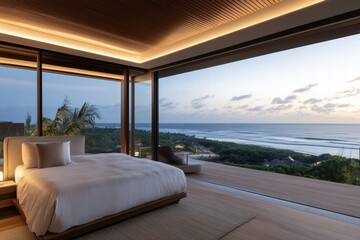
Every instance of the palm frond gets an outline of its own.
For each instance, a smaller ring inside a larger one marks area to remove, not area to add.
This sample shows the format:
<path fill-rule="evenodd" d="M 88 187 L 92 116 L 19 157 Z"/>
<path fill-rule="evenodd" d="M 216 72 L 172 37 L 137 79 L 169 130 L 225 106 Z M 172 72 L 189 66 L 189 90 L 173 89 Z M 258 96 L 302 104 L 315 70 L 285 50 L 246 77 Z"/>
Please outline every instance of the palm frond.
<path fill-rule="evenodd" d="M 54 119 L 53 121 L 55 125 L 55 126 L 59 127 L 59 125 L 65 120 L 63 119 L 67 119 L 70 114 L 71 116 L 72 110 L 70 106 L 70 102 L 66 97 L 61 107 L 58 108 Z"/>
<path fill-rule="evenodd" d="M 85 128 L 88 126 L 95 127 L 96 119 L 100 119 L 101 117 L 100 113 L 95 105 L 91 105 L 85 102 L 79 110 L 78 108 L 72 109 L 70 106 L 70 102 L 66 97 L 63 103 L 58 109 L 53 120 L 46 118 L 42 118 L 43 131 L 43 135 L 47 136 L 68 135 L 73 135 L 80 134 L 80 130 Z M 37 135 L 37 129 L 33 129 L 35 130 L 30 134 Z"/>

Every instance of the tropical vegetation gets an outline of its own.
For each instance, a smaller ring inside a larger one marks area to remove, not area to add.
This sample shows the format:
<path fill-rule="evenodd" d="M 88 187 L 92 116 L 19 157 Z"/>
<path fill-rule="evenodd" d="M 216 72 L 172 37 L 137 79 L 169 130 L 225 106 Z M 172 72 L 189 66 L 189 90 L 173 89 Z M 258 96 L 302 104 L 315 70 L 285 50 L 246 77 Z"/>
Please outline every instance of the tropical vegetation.
<path fill-rule="evenodd" d="M 194 157 L 202 156 L 202 160 L 243 167 L 292 175 L 357 185 L 360 185 L 360 161 L 356 159 L 352 159 L 328 154 L 323 154 L 319 156 L 306 154 L 284 149 L 278 149 L 253 145 L 249 145 L 218 141 L 181 134 L 171 133 L 159 133 L 160 146 L 171 146 L 174 151 L 187 151 L 193 154 Z M 80 108 L 71 108 L 67 97 L 61 106 L 57 109 L 54 119 L 43 117 L 43 135 L 72 135 L 81 134 L 86 136 L 86 153 L 114 152 L 120 152 L 120 128 L 98 128 L 95 124 L 97 119 L 101 117 L 96 106 L 85 102 Z M 136 148 L 142 149 L 139 156 L 142 157 L 148 157 L 151 153 L 151 132 L 142 130 L 136 130 L 135 137 Z M 37 135 L 36 125 L 31 125 L 31 116 L 28 115 L 25 122 L 25 132 L 29 135 Z"/>
<path fill-rule="evenodd" d="M 284 149 L 278 149 L 253 145 L 249 145 L 211 140 L 204 138 L 198 138 L 181 134 L 167 133 L 160 133 L 160 144 L 172 146 L 173 150 L 177 152 L 176 145 L 183 144 L 183 148 L 181 151 L 197 152 L 201 149 L 206 149 L 207 151 L 216 154 L 208 155 L 212 157 L 203 157 L 202 160 L 209 161 L 236 166 L 292 175 L 337 182 L 356 185 L 360 185 L 360 161 L 357 159 L 353 159 L 327 154 L 323 154 L 318 156 L 306 154 Z"/>
<path fill-rule="evenodd" d="M 73 135 L 80 134 L 81 130 L 89 127 L 93 128 L 95 127 L 96 119 L 100 119 L 101 116 L 96 106 L 89 104 L 86 102 L 79 108 L 73 108 L 70 106 L 70 102 L 66 97 L 63 103 L 57 110 L 53 120 L 43 116 L 42 123 L 42 130 L 44 136 Z M 38 135 L 37 128 L 31 128 L 31 117 L 28 113 L 25 123 L 25 129 L 29 132 L 34 136 Z"/>

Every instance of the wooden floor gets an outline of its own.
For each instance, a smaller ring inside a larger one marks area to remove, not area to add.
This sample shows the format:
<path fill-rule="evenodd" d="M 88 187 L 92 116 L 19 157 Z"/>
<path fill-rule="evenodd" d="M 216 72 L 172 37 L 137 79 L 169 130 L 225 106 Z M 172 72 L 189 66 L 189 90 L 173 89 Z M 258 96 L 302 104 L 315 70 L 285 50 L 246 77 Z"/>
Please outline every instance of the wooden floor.
<path fill-rule="evenodd" d="M 3 231 L 18 227 L 19 226 L 25 225 L 25 223 L 18 212 L 15 207 L 10 207 L 6 208 L 0 209 L 0 232 Z"/>
<path fill-rule="evenodd" d="M 323 181 L 268 172 L 231 166 L 208 162 L 203 162 L 203 168 L 201 173 L 191 175 L 191 177 L 201 180 L 226 186 L 230 186 L 234 188 L 261 194 L 307 205 L 360 218 L 360 186 L 356 186 Z"/>
<path fill-rule="evenodd" d="M 263 240 L 280 239 L 289 240 L 305 240 L 309 239 L 330 240 L 360 240 L 360 224 L 352 224 L 319 215 L 298 210 L 277 204 L 221 190 L 210 185 L 205 182 L 213 182 L 232 187 L 235 189 L 243 189 L 268 195 L 271 195 L 298 202 L 304 202 L 307 204 L 314 203 L 318 205 L 322 208 L 333 208 L 339 211 L 347 212 L 353 215 L 359 214 L 360 209 L 360 196 L 359 191 L 360 187 L 356 187 L 319 181 L 305 179 L 294 177 L 215 164 L 213 163 L 205 163 L 201 174 L 188 175 L 188 194 L 196 192 L 206 198 L 216 198 L 217 204 L 226 204 L 253 214 L 257 217 L 224 236 L 222 240 L 242 239 Z M 10 210 L 7 214 L 0 218 L 0 231 L 16 227 L 25 224 L 22 220 L 19 215 Z M 344 207 L 336 206 L 337 202 Z M 358 198 L 356 202 L 354 198 Z"/>
<path fill-rule="evenodd" d="M 253 213 L 257 217 L 223 237 L 222 240 L 250 240 L 283 240 L 308 240 L 312 239 L 325 240 L 360 240 L 360 225 L 356 225 L 342 222 L 293 209 L 268 203 L 263 201 L 255 200 L 250 198 L 238 196 L 233 194 L 191 183 L 190 182 L 189 187 L 190 192 L 195 191 L 204 195 L 204 198 L 214 197 L 218 198 L 219 204 L 230 204 L 247 212 Z"/>

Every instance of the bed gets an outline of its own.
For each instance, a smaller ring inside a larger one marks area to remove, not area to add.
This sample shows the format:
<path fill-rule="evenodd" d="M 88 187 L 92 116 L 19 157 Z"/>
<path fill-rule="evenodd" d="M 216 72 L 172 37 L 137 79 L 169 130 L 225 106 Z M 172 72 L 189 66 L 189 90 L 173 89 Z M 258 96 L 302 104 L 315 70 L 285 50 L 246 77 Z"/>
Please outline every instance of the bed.
<path fill-rule="evenodd" d="M 13 179 L 17 182 L 17 206 L 24 216 L 30 230 L 35 233 L 38 238 L 45 239 L 69 239 L 97 229 L 102 227 L 174 202 L 178 202 L 182 198 L 186 197 L 186 180 L 183 172 L 177 168 L 161 163 L 145 159 L 134 158 L 128 155 L 119 153 L 95 154 L 85 154 L 85 136 L 59 136 L 57 137 L 9 137 L 4 139 L 4 176 L 6 180 Z M 30 142 L 43 143 L 68 142 L 70 146 L 71 163 L 62 166 L 39 168 L 25 168 L 22 157 L 23 144 Z"/>

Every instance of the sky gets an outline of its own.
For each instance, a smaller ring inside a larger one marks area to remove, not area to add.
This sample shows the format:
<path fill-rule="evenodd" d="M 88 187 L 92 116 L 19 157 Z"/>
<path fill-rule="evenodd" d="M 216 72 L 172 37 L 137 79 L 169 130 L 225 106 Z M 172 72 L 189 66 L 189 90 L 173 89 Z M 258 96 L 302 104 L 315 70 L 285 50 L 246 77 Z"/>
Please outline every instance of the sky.
<path fill-rule="evenodd" d="M 232 63 L 165 78 L 160 80 L 160 122 L 199 123 L 206 122 L 223 123 L 360 123 L 360 34 L 353 36 L 275 53 Z"/>
<path fill-rule="evenodd" d="M 120 95 L 121 83 L 119 82 L 89 78 L 76 76 L 50 73 L 43 73 L 43 117 L 54 118 L 57 108 L 63 104 L 66 98 L 72 108 L 80 108 L 85 102 L 95 105 L 98 109 L 101 115 L 101 119 L 98 119 L 97 122 L 103 122 L 120 123 Z M 34 124 L 36 121 L 36 72 L 28 70 L 0 67 L 0 102 L 5 104 L 0 104 L 0 121 L 24 122 L 28 112 L 31 116 Z"/>
<path fill-rule="evenodd" d="M 159 99 L 160 105 L 160 123 L 360 123 L 360 34 L 352 36 L 266 55 L 241 61 L 160 79 Z M 96 122 L 103 123 L 120 123 L 120 83 L 118 82 L 49 73 L 44 73 L 43 79 L 44 93 L 43 97 L 44 103 L 44 116 L 53 118 L 57 109 L 67 97 L 72 107 L 80 107 L 85 102 L 96 105 L 102 117 Z M 32 117 L 34 123 L 36 120 L 36 72 L 27 70 L 5 67 L 0 67 L 0 121 L 24 122 L 28 112 Z M 136 123 L 149 123 L 151 119 L 151 84 L 145 82 L 136 84 Z"/>

